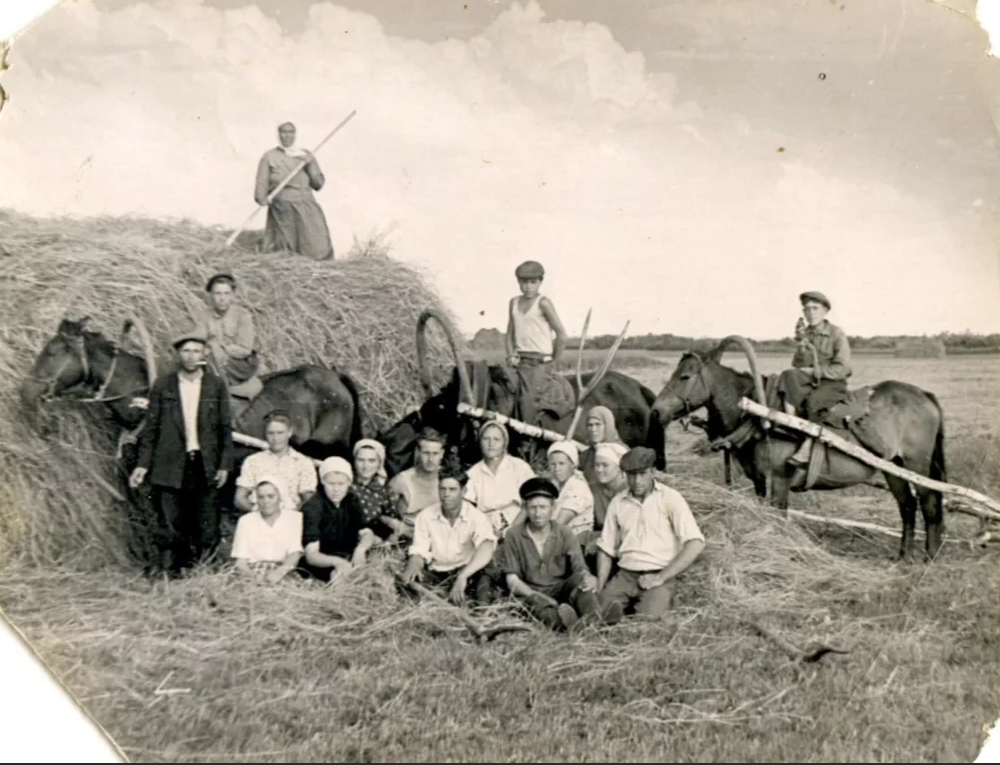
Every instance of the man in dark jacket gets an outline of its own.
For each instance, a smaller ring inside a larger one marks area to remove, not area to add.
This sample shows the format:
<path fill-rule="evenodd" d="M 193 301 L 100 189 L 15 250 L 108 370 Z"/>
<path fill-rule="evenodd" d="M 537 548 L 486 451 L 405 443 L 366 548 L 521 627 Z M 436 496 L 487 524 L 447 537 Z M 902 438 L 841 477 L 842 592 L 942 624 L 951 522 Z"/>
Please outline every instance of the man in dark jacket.
<path fill-rule="evenodd" d="M 179 359 L 178 370 L 157 378 L 151 389 L 146 423 L 140 438 L 138 464 L 130 478 L 130 485 L 137 489 L 148 476 L 152 485 L 158 525 L 157 543 L 162 568 L 171 576 L 192 562 L 192 547 L 195 559 L 204 559 L 215 551 L 220 539 L 220 513 L 217 499 L 218 489 L 224 485 L 234 462 L 229 396 L 224 380 L 205 369 L 206 338 L 196 331 L 177 337 L 173 345 Z"/>

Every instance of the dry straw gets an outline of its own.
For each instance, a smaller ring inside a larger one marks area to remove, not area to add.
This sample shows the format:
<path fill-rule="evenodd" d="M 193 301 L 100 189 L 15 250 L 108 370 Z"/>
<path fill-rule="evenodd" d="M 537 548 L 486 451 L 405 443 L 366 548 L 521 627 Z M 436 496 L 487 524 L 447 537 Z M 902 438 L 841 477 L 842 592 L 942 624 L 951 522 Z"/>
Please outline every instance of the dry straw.
<path fill-rule="evenodd" d="M 42 561 L 71 556 L 95 565 L 133 561 L 137 542 L 129 508 L 112 495 L 124 489 L 123 478 L 112 456 L 117 431 L 106 424 L 102 405 L 60 404 L 49 409 L 55 433 L 46 441 L 29 431 L 16 396 L 17 385 L 63 317 L 78 319 L 85 315 L 110 339 L 116 338 L 126 316 L 134 311 L 145 324 L 155 344 L 159 371 L 170 368 L 169 340 L 191 324 L 195 309 L 204 304 L 204 283 L 217 270 L 232 271 L 239 282 L 239 300 L 253 312 L 267 369 L 271 372 L 305 363 L 325 364 L 349 372 L 360 385 L 367 436 L 394 422 L 420 401 L 415 342 L 416 318 L 423 309 L 435 308 L 453 319 L 420 270 L 388 257 L 386 244 L 378 236 L 356 244 L 346 258 L 319 263 L 287 253 L 257 254 L 251 246 L 257 234 L 246 234 L 230 249 L 221 249 L 224 233 L 189 222 L 110 218 L 86 219 L 39 219 L 0 210 L 0 310 L 3 314 L 0 348 L 0 420 L 5 424 L 0 441 L 0 561 L 21 550 Z M 436 325 L 430 328 L 431 362 L 441 382 L 451 357 Z M 137 338 L 129 350 L 142 354 Z"/>

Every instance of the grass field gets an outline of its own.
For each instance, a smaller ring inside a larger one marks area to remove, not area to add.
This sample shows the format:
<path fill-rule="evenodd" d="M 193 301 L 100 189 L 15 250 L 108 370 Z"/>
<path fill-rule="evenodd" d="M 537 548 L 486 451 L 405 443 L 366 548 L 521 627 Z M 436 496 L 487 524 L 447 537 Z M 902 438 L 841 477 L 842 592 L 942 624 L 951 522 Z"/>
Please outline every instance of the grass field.
<path fill-rule="evenodd" d="M 686 495 L 709 541 L 707 551 L 683 579 L 676 612 L 658 625 L 634 622 L 563 637 L 538 629 L 477 646 L 449 609 L 401 600 L 391 584 L 390 562 L 380 559 L 335 590 L 294 583 L 268 588 L 216 572 L 173 583 L 149 583 L 133 572 L 111 570 L 83 576 L 68 568 L 46 572 L 15 565 L 2 572 L 0 604 L 41 655 L 134 761 L 345 762 L 770 761 L 969 762 L 978 754 L 986 726 L 997 717 L 1000 682 L 1000 585 L 997 552 L 948 543 L 932 565 L 896 566 L 896 539 L 864 533 L 786 523 L 751 499 L 745 479 L 731 490 L 723 488 L 721 456 L 695 457 L 698 436 L 671 425 L 668 481 Z M 858 383 L 893 377 L 928 387 L 939 395 L 948 416 L 950 480 L 1000 497 L 996 426 L 1000 412 L 1000 359 L 901 360 L 880 357 L 858 360 Z M 833 494 L 795 495 L 792 506 L 821 515 L 849 517 L 898 528 L 898 514 L 888 494 L 865 486 Z M 760 621 L 801 646 L 818 639 L 851 651 L 808 665 L 793 662 L 743 623 Z M 677 357 L 646 358 L 637 364 L 624 353 L 616 366 L 659 391 Z M 949 538 L 969 539 L 976 525 L 967 518 L 949 517 Z M 490 618 L 517 618 L 512 605 L 495 606 Z M 779 368 L 784 359 L 761 357 L 764 372 Z M 738 367 L 746 363 L 734 352 L 726 362 Z"/>

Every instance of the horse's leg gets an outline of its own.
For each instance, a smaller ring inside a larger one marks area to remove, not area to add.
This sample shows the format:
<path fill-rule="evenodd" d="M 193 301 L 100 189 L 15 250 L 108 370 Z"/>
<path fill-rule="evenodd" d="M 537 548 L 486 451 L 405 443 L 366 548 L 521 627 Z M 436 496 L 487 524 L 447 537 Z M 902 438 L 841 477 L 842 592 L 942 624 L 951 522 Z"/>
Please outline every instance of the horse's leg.
<path fill-rule="evenodd" d="M 903 531 L 899 551 L 899 558 L 908 562 L 912 562 L 916 519 L 916 500 L 907 481 L 890 474 L 886 474 L 886 479 L 890 490 L 898 503 L 902 519 Z"/>
<path fill-rule="evenodd" d="M 925 551 L 928 560 L 933 560 L 937 555 L 942 543 L 945 521 L 942 494 L 938 492 L 919 488 L 917 490 L 924 521 L 926 534 Z"/>

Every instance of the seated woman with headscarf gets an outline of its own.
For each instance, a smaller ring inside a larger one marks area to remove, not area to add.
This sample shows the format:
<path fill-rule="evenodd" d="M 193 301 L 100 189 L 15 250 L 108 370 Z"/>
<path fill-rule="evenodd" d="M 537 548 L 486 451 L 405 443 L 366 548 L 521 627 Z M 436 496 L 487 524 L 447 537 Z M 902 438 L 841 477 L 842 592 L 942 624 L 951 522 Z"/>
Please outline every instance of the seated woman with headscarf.
<path fill-rule="evenodd" d="M 348 461 L 339 457 L 329 457 L 320 464 L 319 473 L 322 490 L 307 501 L 302 507 L 305 561 L 302 568 L 306 573 L 322 581 L 330 581 L 335 577 L 342 580 L 355 566 L 365 564 L 367 551 L 376 542 L 378 537 L 385 538 L 391 534 L 380 521 L 366 521 L 356 494 L 350 491 L 353 480 L 353 469 Z"/>
<path fill-rule="evenodd" d="M 597 445 L 601 443 L 614 443 L 626 446 L 618 434 L 613 414 L 610 409 L 604 406 L 595 406 L 588 411 L 586 426 L 588 448 L 581 453 L 578 467 L 593 491 L 597 481 L 594 466 Z"/>
<path fill-rule="evenodd" d="M 594 464 L 595 482 L 591 487 L 594 500 L 594 527 L 598 532 L 603 528 L 608 506 L 612 498 L 627 488 L 627 481 L 625 475 L 620 468 L 620 460 L 629 451 L 629 447 L 616 443 L 601 443 L 596 446 Z"/>
<path fill-rule="evenodd" d="M 468 469 L 469 480 L 465 497 L 490 519 L 498 539 L 502 540 L 503 532 L 523 516 L 520 495 L 520 487 L 527 480 L 536 476 L 527 461 L 508 453 L 509 436 L 506 427 L 494 421 L 486 421 L 479 430 L 478 435 L 480 448 L 483 459 Z"/>
<path fill-rule="evenodd" d="M 591 490 L 578 469 L 579 455 L 576 445 L 570 441 L 560 441 L 552 444 L 547 451 L 549 472 L 560 492 L 555 504 L 553 520 L 568 526 L 584 546 L 590 541 L 594 530 L 594 500 Z"/>
<path fill-rule="evenodd" d="M 362 439 L 357 442 L 353 448 L 355 476 L 351 490 L 357 497 L 364 520 L 368 523 L 380 522 L 393 531 L 389 541 L 395 541 L 395 537 L 405 529 L 396 512 L 396 505 L 389 493 L 387 483 L 387 473 L 385 469 L 385 448 L 381 443 L 373 439 Z"/>
<path fill-rule="evenodd" d="M 237 572 L 265 576 L 272 583 L 279 581 L 296 568 L 303 552 L 302 540 L 303 518 L 302 513 L 296 510 L 282 509 L 282 492 L 286 491 L 280 479 L 272 475 L 265 475 L 258 480 L 254 488 L 257 500 L 255 509 L 243 514 L 237 521 L 230 558 L 235 559 Z"/>
<path fill-rule="evenodd" d="M 596 570 L 597 560 L 597 543 L 603 528 L 609 504 L 614 497 L 628 488 L 626 476 L 620 468 L 621 458 L 629 451 L 628 447 L 618 443 L 599 443 L 593 450 L 595 454 L 594 461 L 595 481 L 590 485 L 594 502 L 594 531 L 584 547 L 585 560 L 592 570 Z"/>

